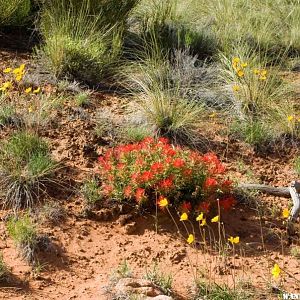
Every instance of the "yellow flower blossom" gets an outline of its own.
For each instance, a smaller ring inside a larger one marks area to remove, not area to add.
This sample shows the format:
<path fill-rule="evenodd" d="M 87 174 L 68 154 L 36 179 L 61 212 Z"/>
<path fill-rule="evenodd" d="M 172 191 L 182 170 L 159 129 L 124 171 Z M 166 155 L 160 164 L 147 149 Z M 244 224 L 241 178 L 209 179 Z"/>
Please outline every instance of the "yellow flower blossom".
<path fill-rule="evenodd" d="M 258 69 L 254 69 L 253 72 L 255 75 L 259 75 L 260 74 L 260 70 Z"/>
<path fill-rule="evenodd" d="M 37 89 L 33 90 L 34 95 L 35 94 L 38 94 L 41 90 L 41 88 L 39 86 Z"/>
<path fill-rule="evenodd" d="M 17 82 L 18 80 L 18 82 L 22 80 L 23 76 L 24 75 L 19 74 L 21 75 L 17 75 L 15 78 Z"/>
<path fill-rule="evenodd" d="M 265 76 L 260 76 L 259 79 L 264 81 L 265 80 L 268 78 Z"/>
<path fill-rule="evenodd" d="M 241 66 L 242 68 L 246 68 L 248 65 L 248 63 L 246 62 L 244 63 L 242 63 Z"/>
<path fill-rule="evenodd" d="M 266 76 L 267 74 L 267 70 L 261 70 L 260 73 L 261 76 Z"/>
<path fill-rule="evenodd" d="M 184 221 L 188 220 L 188 216 L 187 213 L 183 213 L 180 218 L 180 221 Z"/>
<path fill-rule="evenodd" d="M 203 212 L 202 212 L 197 216 L 196 221 L 202 221 L 203 219 Z"/>
<path fill-rule="evenodd" d="M 32 113 L 34 109 L 32 108 L 34 107 L 30 106 L 28 108 L 28 112 L 31 113 Z"/>
<path fill-rule="evenodd" d="M 232 89 L 233 89 L 234 92 L 236 92 L 240 90 L 240 87 L 237 85 L 233 85 Z"/>
<path fill-rule="evenodd" d="M 206 219 L 204 218 L 200 224 L 200 226 L 204 226 L 207 225 Z"/>
<path fill-rule="evenodd" d="M 159 201 L 159 205 L 160 207 L 164 207 L 168 206 L 169 203 L 168 202 L 167 198 L 163 198 Z"/>
<path fill-rule="evenodd" d="M 9 73 L 13 70 L 11 68 L 7 68 L 2 71 L 5 73 Z"/>
<path fill-rule="evenodd" d="M 188 239 L 187 237 L 187 241 L 190 245 L 191 244 L 194 242 L 194 235 L 193 234 L 189 234 Z"/>
<path fill-rule="evenodd" d="M 217 113 L 215 112 L 212 113 L 208 116 L 211 118 L 212 118 L 216 117 Z"/>
<path fill-rule="evenodd" d="M 287 118 L 287 119 L 290 123 L 294 118 L 294 116 L 293 115 L 289 115 Z"/>
<path fill-rule="evenodd" d="M 29 94 L 32 90 L 31 86 L 30 88 L 29 86 L 26 90 L 25 88 L 25 93 Z"/>
<path fill-rule="evenodd" d="M 243 77 L 245 73 L 243 73 L 245 72 L 241 70 L 237 70 L 237 74 L 239 77 Z"/>
<path fill-rule="evenodd" d="M 271 271 L 272 274 L 275 279 L 279 277 L 281 272 L 281 270 L 277 263 L 275 263 Z"/>
<path fill-rule="evenodd" d="M 13 86 L 11 82 L 10 81 L 6 81 L 8 82 L 3 83 L 2 87 L 0 88 L 0 92 L 1 91 L 5 92 L 7 89 L 11 89 Z"/>
<path fill-rule="evenodd" d="M 230 236 L 232 237 L 228 238 L 228 241 L 232 244 L 238 244 L 239 242 L 240 241 L 238 236 L 234 237 Z"/>
<path fill-rule="evenodd" d="M 284 208 L 282 212 L 282 217 L 286 219 L 289 218 L 290 213 L 288 208 Z"/>
<path fill-rule="evenodd" d="M 211 219 L 212 224 L 213 223 L 215 223 L 219 222 L 219 215 L 216 216 Z"/>
<path fill-rule="evenodd" d="M 238 64 L 240 62 L 240 58 L 236 57 L 234 57 L 232 61 L 234 65 L 235 64 Z"/>

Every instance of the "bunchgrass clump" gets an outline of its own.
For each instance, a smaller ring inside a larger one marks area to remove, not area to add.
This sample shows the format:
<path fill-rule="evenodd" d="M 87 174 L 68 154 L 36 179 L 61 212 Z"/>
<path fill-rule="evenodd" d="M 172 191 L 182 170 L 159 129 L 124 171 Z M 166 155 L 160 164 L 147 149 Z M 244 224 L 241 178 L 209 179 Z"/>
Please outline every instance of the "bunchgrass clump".
<path fill-rule="evenodd" d="M 160 271 L 157 264 L 155 264 L 152 269 L 148 270 L 147 271 L 144 278 L 149 280 L 155 285 L 166 295 L 171 295 L 172 293 L 172 288 L 173 278 L 172 274 L 166 274 Z"/>
<path fill-rule="evenodd" d="M 254 299 L 252 294 L 248 292 L 238 288 L 234 289 L 226 285 L 221 285 L 214 283 L 208 283 L 204 281 L 198 281 L 196 284 L 195 291 L 192 298 L 194 300 L 199 300 L 203 299 L 212 300 L 237 300 Z"/>
<path fill-rule="evenodd" d="M 82 92 L 78 94 L 77 94 L 74 99 L 75 101 L 75 105 L 81 107 L 85 107 L 89 105 L 90 103 L 90 94 L 86 92 Z"/>
<path fill-rule="evenodd" d="M 34 263 L 35 262 L 37 246 L 38 242 L 38 237 L 36 225 L 34 224 L 28 213 L 23 216 L 15 217 L 10 218 L 7 223 L 7 230 L 10 236 L 19 250 L 21 257 L 26 261 L 30 263 Z"/>
<path fill-rule="evenodd" d="M 58 166 L 51 158 L 47 144 L 37 136 L 27 132 L 20 132 L 13 134 L 6 143 L 3 140 L 0 150 L 0 182 L 3 195 L 2 206 L 9 207 L 18 210 L 22 208 L 33 207 L 35 202 L 46 188 L 46 184 L 52 183 L 56 182 L 51 177 Z"/>
<path fill-rule="evenodd" d="M 300 156 L 299 156 L 295 158 L 294 163 L 294 167 L 297 174 L 300 174 Z"/>
<path fill-rule="evenodd" d="M 152 134 L 151 129 L 145 126 L 129 126 L 125 128 L 122 133 L 123 137 L 123 139 L 127 141 L 128 142 L 139 142 L 141 141 Z"/>
<path fill-rule="evenodd" d="M 0 253 L 0 283 L 3 282 L 7 281 L 9 274 L 9 270 L 5 262 L 4 263 L 3 255 L 4 254 Z"/>
<path fill-rule="evenodd" d="M 10 1 L 6 0 L 2 0 L 0 3 L 0 26 L 19 26 L 24 24 L 28 18 L 31 8 L 31 0 L 16 0 Z"/>
<path fill-rule="evenodd" d="M 98 84 L 100 80 L 112 73 L 113 66 L 119 61 L 122 50 L 123 38 L 123 34 L 128 13 L 135 5 L 136 0 L 114 1 L 96 1 L 56 0 L 44 4 L 44 7 L 41 18 L 41 31 L 45 41 L 42 52 L 49 62 L 50 67 L 55 75 L 59 77 L 66 75 L 91 84 Z"/>

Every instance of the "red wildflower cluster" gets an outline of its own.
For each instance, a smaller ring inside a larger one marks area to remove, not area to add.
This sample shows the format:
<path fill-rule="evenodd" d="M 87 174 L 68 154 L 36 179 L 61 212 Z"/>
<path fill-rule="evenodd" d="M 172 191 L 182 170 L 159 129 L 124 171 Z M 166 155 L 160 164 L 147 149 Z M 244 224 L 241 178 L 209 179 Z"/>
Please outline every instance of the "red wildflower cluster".
<path fill-rule="evenodd" d="M 232 183 L 227 180 L 222 180 L 221 175 L 225 170 L 223 166 L 215 154 L 211 153 L 201 155 L 197 152 L 173 146 L 167 139 L 163 138 L 156 140 L 150 137 L 138 143 L 132 144 L 122 145 L 107 151 L 104 156 L 99 158 L 100 172 L 102 184 L 100 188 L 103 195 L 115 199 L 124 200 L 122 199 L 134 200 L 138 203 L 161 197 L 166 197 L 171 201 L 170 205 L 178 205 L 183 212 L 188 212 L 195 208 L 205 212 L 209 211 L 211 205 L 219 199 L 219 205 L 225 209 L 229 209 L 235 202 L 231 195 Z"/>

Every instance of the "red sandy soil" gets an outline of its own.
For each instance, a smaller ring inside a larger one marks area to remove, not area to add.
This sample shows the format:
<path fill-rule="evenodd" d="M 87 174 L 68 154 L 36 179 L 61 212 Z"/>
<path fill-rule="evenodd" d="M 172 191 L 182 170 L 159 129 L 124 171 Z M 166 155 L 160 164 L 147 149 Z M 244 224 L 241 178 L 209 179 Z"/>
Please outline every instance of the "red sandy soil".
<path fill-rule="evenodd" d="M 212 250 L 207 254 L 198 249 L 201 245 L 190 247 L 178 233 L 172 221 L 167 214 L 160 212 L 158 218 L 158 229 L 156 233 L 154 213 L 145 212 L 133 217 L 131 230 L 120 224 L 119 216 L 112 217 L 107 221 L 84 218 L 81 213 L 85 202 L 79 193 L 75 192 L 86 178 L 97 170 L 97 157 L 107 146 L 109 139 L 98 139 L 93 133 L 93 119 L 97 111 L 108 107 L 117 115 L 122 113 L 120 102 L 125 103 L 127 99 L 121 99 L 113 95 L 95 93 L 92 106 L 83 110 L 92 120 L 84 120 L 75 117 L 71 102 L 66 100 L 63 109 L 55 112 L 55 128 L 44 128 L 40 133 L 50 144 L 54 156 L 58 161 L 62 161 L 64 167 L 59 173 L 67 187 L 71 186 L 73 191 L 58 191 L 52 195 L 67 211 L 67 219 L 58 225 L 40 224 L 39 231 L 50 236 L 54 244 L 52 251 L 42 254 L 40 261 L 46 265 L 40 274 L 34 274 L 31 267 L 20 259 L 12 240 L 7 236 L 4 220 L 0 224 L 0 248 L 3 252 L 4 258 L 14 277 L 10 285 L 0 287 L 0 299 L 107 299 L 104 287 L 109 284 L 111 274 L 125 259 L 136 277 L 141 277 L 157 262 L 160 269 L 166 273 L 171 273 L 174 278 L 173 285 L 178 298 L 187 299 L 190 295 L 189 288 L 193 283 L 192 265 L 205 273 L 205 265 L 210 269 L 212 280 L 233 284 L 232 276 L 234 272 L 237 281 L 249 282 L 252 290 L 256 290 L 256 299 L 277 299 L 277 295 L 272 293 L 267 282 L 272 281 L 270 271 L 275 261 L 287 272 L 283 274 L 283 285 L 285 290 L 291 293 L 300 293 L 300 260 L 290 255 L 291 246 L 299 245 L 299 236 L 288 238 L 279 211 L 288 205 L 288 199 L 259 195 L 258 199 L 274 209 L 274 216 L 263 216 L 260 220 L 256 211 L 248 206 L 239 204 L 231 211 L 220 215 L 227 235 L 239 236 L 241 241 L 236 247 L 235 256 L 230 255 L 226 261 L 221 261 L 221 257 Z M 297 177 L 291 164 L 298 150 L 293 147 L 263 155 L 257 154 L 248 146 L 218 134 L 219 125 L 210 120 L 210 128 L 206 134 L 209 141 L 208 147 L 217 153 L 226 166 L 230 174 L 240 182 L 251 182 L 256 181 L 277 186 L 286 186 Z M 0 68 L 8 65 L 6 59 L 13 62 L 14 56 L 9 52 L 6 57 L 3 52 Z M 1 139 L 8 135 L 10 128 L 0 132 Z M 15 56 L 18 64 L 28 57 Z M 217 225 L 211 224 L 213 231 L 217 235 Z M 181 231 L 186 239 L 187 234 L 181 224 Z M 9 211 L 1 211 L 1 217 L 7 215 Z M 95 148 L 87 153 L 86 148 Z M 264 237 L 263 245 L 261 231 Z"/>

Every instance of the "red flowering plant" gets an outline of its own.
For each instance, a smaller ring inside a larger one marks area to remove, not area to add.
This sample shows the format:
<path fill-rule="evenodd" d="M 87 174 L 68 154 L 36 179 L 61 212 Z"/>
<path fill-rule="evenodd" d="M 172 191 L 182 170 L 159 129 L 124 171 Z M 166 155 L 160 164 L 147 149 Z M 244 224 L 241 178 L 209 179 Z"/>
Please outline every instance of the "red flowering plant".
<path fill-rule="evenodd" d="M 162 197 L 167 197 L 171 204 L 183 211 L 200 210 L 204 212 L 209 210 L 211 206 L 219 199 L 220 206 L 222 206 L 226 209 L 230 208 L 234 203 L 234 198 L 231 196 L 232 184 L 229 180 L 223 180 L 225 169 L 218 159 L 216 155 L 212 153 L 201 155 L 195 151 L 187 150 L 177 146 L 173 146 L 167 139 L 163 138 L 156 140 L 149 137 L 138 143 L 132 144 L 121 145 L 107 151 L 105 155 L 99 158 L 101 183 L 100 186 L 102 195 L 105 197 L 118 200 L 135 200 L 138 204 L 149 203 L 153 203 Z"/>

